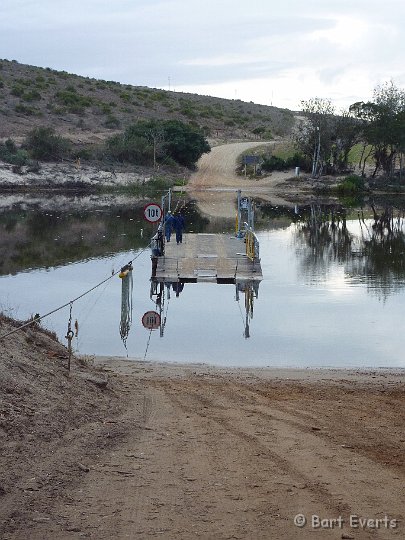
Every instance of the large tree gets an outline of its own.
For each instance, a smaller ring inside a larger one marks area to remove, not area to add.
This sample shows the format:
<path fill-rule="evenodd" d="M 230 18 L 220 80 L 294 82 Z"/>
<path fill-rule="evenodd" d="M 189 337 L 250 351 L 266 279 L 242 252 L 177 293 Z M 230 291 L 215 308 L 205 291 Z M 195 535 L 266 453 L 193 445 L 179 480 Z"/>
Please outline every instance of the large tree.
<path fill-rule="evenodd" d="M 204 136 L 200 130 L 190 125 L 177 120 L 171 120 L 163 123 L 164 141 L 164 149 L 167 154 L 179 163 L 188 167 L 193 166 L 204 153 L 210 152 L 210 147 Z"/>
<path fill-rule="evenodd" d="M 312 162 L 312 176 L 320 176 L 323 172 L 330 173 L 340 172 L 347 169 L 349 152 L 358 139 L 359 123 L 350 112 L 346 111 L 336 114 L 334 106 L 329 99 L 314 98 L 302 102 L 302 111 L 304 117 L 299 124 L 293 136 L 297 147 L 307 160 Z"/>
<path fill-rule="evenodd" d="M 170 158 L 180 164 L 190 167 L 200 158 L 202 154 L 210 151 L 210 147 L 203 134 L 198 128 L 177 120 L 167 121 L 149 120 L 151 121 L 140 121 L 128 127 L 122 135 L 116 135 L 108 140 L 107 145 L 110 153 L 116 160 L 136 163 L 147 164 L 152 163 L 155 167 L 157 162 L 164 162 L 166 158 Z"/>
<path fill-rule="evenodd" d="M 371 152 L 375 162 L 375 167 L 373 177 L 381 168 L 389 177 L 393 174 L 395 167 L 395 161 L 398 155 L 402 154 L 405 149 L 405 91 L 396 87 L 392 81 L 375 88 L 373 96 L 373 101 L 365 102 L 357 102 L 350 107 L 351 112 L 361 120 L 362 124 L 362 135 L 365 143 L 371 145 L 372 149 Z"/>

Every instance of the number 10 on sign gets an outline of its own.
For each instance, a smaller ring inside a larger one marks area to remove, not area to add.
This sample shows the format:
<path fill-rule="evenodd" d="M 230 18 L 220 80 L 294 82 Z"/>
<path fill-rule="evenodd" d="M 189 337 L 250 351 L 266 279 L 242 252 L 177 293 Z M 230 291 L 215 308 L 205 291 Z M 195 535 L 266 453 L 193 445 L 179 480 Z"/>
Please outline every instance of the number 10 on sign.
<path fill-rule="evenodd" d="M 162 210 L 161 208 L 158 204 L 154 203 L 148 203 L 144 208 L 144 218 L 148 221 L 152 223 L 158 222 L 161 219 L 162 215 Z"/>

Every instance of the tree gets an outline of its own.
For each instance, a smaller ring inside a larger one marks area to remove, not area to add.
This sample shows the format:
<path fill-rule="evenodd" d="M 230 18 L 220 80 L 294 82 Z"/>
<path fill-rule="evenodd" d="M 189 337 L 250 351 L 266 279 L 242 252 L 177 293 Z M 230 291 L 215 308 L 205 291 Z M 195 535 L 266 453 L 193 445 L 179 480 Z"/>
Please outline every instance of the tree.
<path fill-rule="evenodd" d="M 163 123 L 163 128 L 165 143 L 163 144 L 165 153 L 177 162 L 188 167 L 193 166 L 204 153 L 210 152 L 210 146 L 200 130 L 182 122 L 177 120 L 170 120 Z"/>
<path fill-rule="evenodd" d="M 325 173 L 337 173 L 346 171 L 348 167 L 349 151 L 359 141 L 360 124 L 357 118 L 349 111 L 342 111 L 337 115 L 334 107 L 329 99 L 313 98 L 302 102 L 304 118 L 298 126 L 293 137 L 296 145 L 307 161 L 312 162 L 312 176 L 317 177 Z"/>
<path fill-rule="evenodd" d="M 307 101 L 302 101 L 302 110 L 305 118 L 298 126 L 293 137 L 296 145 L 301 152 L 308 160 L 312 160 L 313 165 L 312 176 L 320 176 L 324 170 L 330 165 L 332 142 L 335 135 L 335 110 L 330 100 L 315 97 Z"/>
<path fill-rule="evenodd" d="M 360 141 L 361 126 L 359 122 L 351 112 L 343 110 L 335 119 L 335 135 L 332 139 L 331 156 L 332 164 L 335 172 L 342 172 L 347 170 L 349 165 L 348 163 L 350 150 Z"/>
<path fill-rule="evenodd" d="M 177 120 L 166 121 L 149 120 L 151 121 L 140 121 L 128 127 L 123 135 L 116 135 L 107 140 L 108 153 L 116 160 L 140 164 L 152 164 L 156 167 L 157 161 L 164 162 L 165 158 L 170 158 L 180 164 L 190 167 L 200 158 L 202 154 L 210 151 L 210 147 L 203 134 L 199 129 Z"/>
<path fill-rule="evenodd" d="M 362 122 L 362 135 L 365 142 L 372 146 L 372 153 L 375 163 L 375 167 L 373 177 L 381 168 L 389 177 L 393 174 L 395 167 L 395 161 L 398 155 L 402 153 L 405 149 L 405 92 L 401 89 L 397 88 L 391 80 L 391 82 L 374 88 L 373 101 L 369 102 L 359 102 L 355 103 L 350 107 L 350 111 Z"/>
<path fill-rule="evenodd" d="M 122 134 L 118 134 L 111 137 L 106 141 L 107 152 L 112 159 L 121 162 L 127 162 L 142 165 L 148 165 L 152 159 L 152 150 L 147 139 L 138 133 L 131 126 Z"/>

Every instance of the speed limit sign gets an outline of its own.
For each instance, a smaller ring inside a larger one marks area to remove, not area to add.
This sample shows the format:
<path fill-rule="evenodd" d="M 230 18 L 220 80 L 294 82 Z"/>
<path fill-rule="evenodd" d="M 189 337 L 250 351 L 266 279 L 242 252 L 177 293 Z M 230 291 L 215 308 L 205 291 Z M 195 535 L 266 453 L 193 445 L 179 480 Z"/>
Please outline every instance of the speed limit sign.
<path fill-rule="evenodd" d="M 161 206 L 155 203 L 148 203 L 144 208 L 144 218 L 148 221 L 152 223 L 159 222 L 162 216 L 162 211 Z"/>
<path fill-rule="evenodd" d="M 152 311 L 148 311 L 143 315 L 142 319 L 142 323 L 145 328 L 152 330 L 158 329 L 160 325 L 161 320 L 160 315 L 156 312 Z"/>

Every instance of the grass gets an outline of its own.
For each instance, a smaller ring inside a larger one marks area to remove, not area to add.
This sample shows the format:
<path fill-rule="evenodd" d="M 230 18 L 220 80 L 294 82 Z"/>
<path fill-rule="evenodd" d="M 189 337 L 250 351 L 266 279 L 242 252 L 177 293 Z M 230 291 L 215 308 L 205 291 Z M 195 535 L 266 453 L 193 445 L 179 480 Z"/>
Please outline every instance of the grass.
<path fill-rule="evenodd" d="M 361 158 L 364 146 L 360 143 L 354 145 L 352 149 L 350 150 L 349 154 L 348 163 L 357 166 Z M 364 156 L 369 154 L 371 149 L 371 145 L 368 145 L 365 150 Z M 372 165 L 374 162 L 372 158 L 373 157 L 368 157 L 366 161 L 366 164 L 368 164 Z"/>

